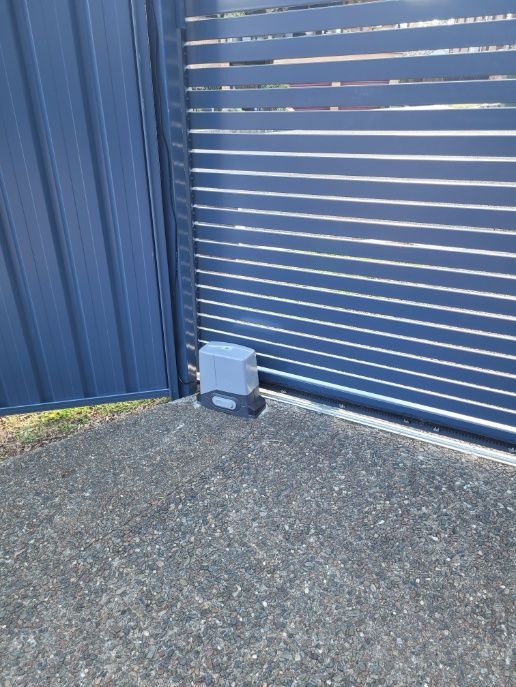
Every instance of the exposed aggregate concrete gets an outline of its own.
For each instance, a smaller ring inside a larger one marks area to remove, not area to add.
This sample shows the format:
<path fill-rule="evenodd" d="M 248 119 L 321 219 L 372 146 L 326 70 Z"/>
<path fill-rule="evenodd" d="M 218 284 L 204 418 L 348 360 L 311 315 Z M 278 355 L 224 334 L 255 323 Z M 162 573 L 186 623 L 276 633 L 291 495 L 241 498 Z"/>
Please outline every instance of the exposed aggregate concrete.
<path fill-rule="evenodd" d="M 513 469 L 271 401 L 264 416 L 251 423 L 198 408 L 189 398 L 94 430 L 0 464 L 2 577 L 0 608 L 0 662 L 3 685 L 123 685 L 346 686 L 508 686 L 513 684 L 514 609 L 512 596 L 514 540 L 514 473 Z"/>

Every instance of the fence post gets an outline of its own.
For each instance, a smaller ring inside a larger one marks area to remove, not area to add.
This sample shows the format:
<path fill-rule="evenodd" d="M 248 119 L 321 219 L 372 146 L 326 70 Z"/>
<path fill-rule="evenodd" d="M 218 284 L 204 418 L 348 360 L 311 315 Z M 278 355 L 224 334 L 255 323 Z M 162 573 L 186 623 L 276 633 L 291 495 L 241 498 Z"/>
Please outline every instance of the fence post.
<path fill-rule="evenodd" d="M 146 0 L 147 11 L 161 170 L 162 199 L 164 208 L 170 278 L 173 305 L 175 338 L 180 397 L 195 393 L 197 381 L 197 315 L 194 270 L 194 247 L 191 208 L 190 173 L 188 153 L 188 141 L 183 49 L 184 12 L 180 2 L 156 0 Z"/>

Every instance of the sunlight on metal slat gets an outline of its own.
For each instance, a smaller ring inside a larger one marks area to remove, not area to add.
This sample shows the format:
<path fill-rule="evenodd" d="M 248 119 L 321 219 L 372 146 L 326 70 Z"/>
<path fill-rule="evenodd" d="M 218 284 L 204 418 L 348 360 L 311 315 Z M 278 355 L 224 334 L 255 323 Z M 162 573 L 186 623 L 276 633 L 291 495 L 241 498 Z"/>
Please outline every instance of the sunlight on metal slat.
<path fill-rule="evenodd" d="M 512 103 L 516 101 L 516 79 L 504 79 L 489 81 L 457 81 L 434 83 L 416 83 L 387 85 L 333 86 L 255 88 L 243 88 L 228 90 L 193 90 L 189 92 L 189 106 L 193 109 L 258 108 L 306 107 L 308 101 L 313 108 L 340 107 L 420 106 L 425 105 L 444 104 Z"/>
<path fill-rule="evenodd" d="M 334 367 L 336 371 L 363 374 L 384 374 L 386 380 L 420 385 L 423 390 L 428 380 L 432 380 L 432 390 L 440 390 L 444 393 L 462 394 L 467 387 L 473 390 L 475 399 L 481 403 L 497 402 L 511 410 L 515 410 L 515 398 L 516 386 L 514 378 L 496 377 L 488 372 L 468 373 L 462 368 L 444 367 L 427 363 L 418 367 L 411 365 L 407 358 L 398 357 L 390 360 L 379 354 L 373 358 L 356 351 L 358 358 L 349 353 L 328 353 L 318 346 L 306 341 L 293 344 L 285 333 L 281 340 L 275 339 L 274 334 L 278 334 L 277 330 L 271 332 L 271 337 L 266 332 L 256 333 L 254 337 L 248 331 L 243 333 L 253 347 L 268 355 L 289 356 L 295 355 L 300 362 Z M 227 321 L 223 322 L 213 322 L 202 331 L 238 339 L 239 335 L 231 332 L 231 323 Z"/>
<path fill-rule="evenodd" d="M 503 14 L 514 12 L 514 0 L 489 0 L 488 4 L 483 0 L 394 0 L 382 0 L 375 2 L 368 2 L 334 7 L 295 9 L 283 12 L 263 13 L 245 16 L 219 18 L 187 22 L 187 41 L 228 38 L 237 38 L 285 33 L 295 33 L 336 29 L 344 29 L 426 21 L 443 20 L 456 18 Z M 242 10 L 249 10 L 253 7 L 243 6 Z M 216 3 L 210 13 L 215 13 Z M 274 3 L 271 7 L 282 8 Z M 302 4 L 298 2 L 288 5 Z"/>
<path fill-rule="evenodd" d="M 197 224 L 233 227 L 238 219 L 238 228 L 249 228 L 266 231 L 275 231 L 285 234 L 292 233 L 315 237 L 319 235 L 350 241 L 400 243 L 408 243 L 414 246 L 438 246 L 445 250 L 467 250 L 514 253 L 515 249 L 516 231 L 498 231 L 488 228 L 455 227 L 451 226 L 426 224 L 415 224 L 375 220 L 342 218 L 329 216 L 305 215 L 294 212 L 270 213 L 266 211 L 248 211 L 226 208 L 207 207 L 198 205 L 196 211 Z"/>
<path fill-rule="evenodd" d="M 515 336 L 516 303 L 511 303 L 513 313 L 502 316 L 492 313 L 465 310 L 461 302 L 462 307 L 453 307 L 453 302 L 446 307 L 382 297 L 377 295 L 366 296 L 354 293 L 328 289 L 320 289 L 299 285 L 294 282 L 280 282 L 262 278 L 258 280 L 243 276 L 226 274 L 221 267 L 219 272 L 198 269 L 198 284 L 222 292 L 230 290 L 251 295 L 261 295 L 272 298 L 280 297 L 289 301 L 310 304 L 314 307 L 339 309 L 355 313 L 366 312 L 373 316 L 412 321 L 417 321 L 446 328 L 473 330 L 498 335 Z M 277 295 L 281 289 L 281 296 Z"/>
<path fill-rule="evenodd" d="M 221 16 L 187 22 L 187 40 L 211 42 L 186 44 L 189 117 L 201 332 L 202 341 L 225 338 L 255 346 L 265 381 L 339 400 L 347 400 L 508 440 L 514 440 L 516 307 L 516 135 L 513 78 L 516 71 L 512 3 L 502 1 L 487 8 L 483 2 L 380 0 L 373 2 L 307 7 L 259 2 L 239 16 Z M 192 1 L 189 10 L 206 12 L 206 5 Z M 240 4 L 223 2 L 221 13 Z M 244 40 L 212 42 L 230 36 Z"/>
<path fill-rule="evenodd" d="M 309 262 L 299 267 L 280 264 L 284 256 L 279 254 L 271 254 L 269 262 L 259 261 L 260 254 L 243 256 L 239 254 L 233 256 L 215 255 L 211 256 L 202 252 L 206 247 L 197 253 L 198 270 L 222 273 L 257 281 L 267 280 L 280 287 L 286 283 L 291 283 L 297 287 L 304 289 L 318 290 L 323 293 L 336 291 L 343 298 L 349 295 L 371 298 L 381 298 L 389 302 L 397 303 L 401 300 L 423 307 L 460 309 L 469 312 L 487 313 L 489 315 L 513 318 L 516 314 L 516 299 L 503 298 L 496 294 L 490 294 L 478 290 L 481 285 L 477 283 L 477 289 L 468 291 L 462 288 L 450 288 L 413 283 L 370 277 L 364 274 L 350 275 L 317 271 L 310 266 Z"/>
<path fill-rule="evenodd" d="M 334 82 L 367 82 L 395 80 L 454 78 L 477 78 L 483 75 L 514 75 L 516 71 L 516 50 L 499 50 L 501 51 L 456 54 L 391 57 L 365 59 L 316 61 L 303 63 L 255 65 L 251 66 L 205 67 L 188 70 L 188 86 L 193 87 L 246 86 L 284 84 L 312 84 Z"/>
<path fill-rule="evenodd" d="M 447 160 L 435 159 L 429 156 L 416 159 L 406 159 L 402 156 L 367 156 L 361 157 L 332 155 L 302 154 L 289 155 L 283 153 L 251 152 L 213 151 L 194 149 L 191 155 L 192 169 L 252 172 L 269 172 L 277 174 L 303 174 L 343 176 L 358 179 L 365 177 L 371 179 L 380 179 L 394 183 L 400 181 L 439 183 L 445 184 L 449 181 L 463 182 L 470 185 L 474 182 L 490 182 L 494 184 L 516 183 L 516 158 L 496 161 L 488 161 L 477 158 L 457 160 Z"/>
<path fill-rule="evenodd" d="M 327 174 L 302 176 L 298 174 L 283 175 L 273 169 L 265 173 L 248 173 L 244 171 L 232 175 L 231 170 L 193 170 L 192 178 L 194 187 L 223 190 L 248 191 L 257 191 L 327 197 L 336 197 L 360 199 L 365 198 L 389 201 L 398 201 L 475 206 L 491 206 L 506 210 L 516 211 L 516 185 L 506 186 L 463 184 L 432 184 L 401 180 L 396 182 L 392 179 L 378 180 L 337 179 Z"/>
<path fill-rule="evenodd" d="M 306 132 L 302 134 L 279 132 L 263 132 L 249 133 L 236 132 L 192 132 L 190 139 L 192 150 L 199 149 L 245 153 L 251 151 L 275 154 L 287 153 L 303 157 L 307 155 L 349 155 L 354 157 L 367 156 L 400 156 L 435 157 L 446 162 L 451 158 L 458 157 L 462 160 L 476 162 L 478 158 L 487 158 L 498 163 L 499 159 L 505 162 L 516 161 L 516 135 L 502 132 L 477 132 L 479 133 L 438 131 L 428 132 L 352 132 L 346 131 L 329 134 L 324 132 Z"/>
<path fill-rule="evenodd" d="M 191 65 L 212 63 L 265 61 L 320 57 L 368 55 L 374 53 L 399 53 L 417 51 L 433 51 L 452 48 L 467 48 L 471 46 L 488 45 L 504 46 L 513 43 L 516 29 L 516 21 L 506 19 L 479 23 L 456 24 L 364 32 L 338 33 L 313 36 L 279 38 L 225 43 L 203 43 L 187 46 L 186 51 L 187 58 Z"/>

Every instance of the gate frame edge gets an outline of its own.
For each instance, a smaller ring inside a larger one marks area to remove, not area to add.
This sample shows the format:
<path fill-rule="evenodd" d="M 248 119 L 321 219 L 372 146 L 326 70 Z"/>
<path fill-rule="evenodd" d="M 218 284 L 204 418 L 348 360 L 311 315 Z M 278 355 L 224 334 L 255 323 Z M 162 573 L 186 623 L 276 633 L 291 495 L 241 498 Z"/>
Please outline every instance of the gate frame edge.
<path fill-rule="evenodd" d="M 176 3 L 159 0 L 145 0 L 140 6 L 146 15 L 148 35 L 147 45 L 151 68 L 153 92 L 153 112 L 157 138 L 157 152 L 159 163 L 161 196 L 160 201 L 163 214 L 165 243 L 162 253 L 167 263 L 170 310 L 172 314 L 172 347 L 175 351 L 178 398 L 194 394 L 197 388 L 198 353 L 196 292 L 195 279 L 193 227 L 191 208 L 190 167 L 189 163 L 183 45 L 184 15 L 180 1 Z M 170 99 L 169 94 L 173 87 L 178 97 Z"/>
<path fill-rule="evenodd" d="M 166 244 L 166 229 L 161 194 L 161 180 L 157 125 L 152 78 L 152 63 L 149 42 L 145 6 L 141 3 L 130 0 L 131 16 L 136 58 L 136 66 L 142 118 L 142 129 L 146 160 L 149 202 L 151 211 L 160 304 L 161 319 L 168 385 L 171 400 L 180 397 L 179 389 L 177 359 L 175 344 L 175 327 L 170 286 L 170 278 Z"/>

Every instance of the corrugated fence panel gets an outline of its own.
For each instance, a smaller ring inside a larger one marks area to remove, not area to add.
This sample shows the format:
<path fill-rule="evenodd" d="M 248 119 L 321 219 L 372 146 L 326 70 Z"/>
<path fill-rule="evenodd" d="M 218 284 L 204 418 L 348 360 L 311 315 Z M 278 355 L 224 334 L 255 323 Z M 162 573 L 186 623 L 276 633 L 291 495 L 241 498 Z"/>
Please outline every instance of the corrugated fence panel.
<path fill-rule="evenodd" d="M 144 131 L 136 58 L 134 17 L 129 3 L 86 2 L 6 0 L 0 3 L 0 239 L 1 243 L 0 284 L 0 412 L 11 412 L 114 399 L 161 395 L 168 391 L 150 199 Z"/>
<path fill-rule="evenodd" d="M 201 341 L 224 339 L 256 347 L 264 382 L 360 404 L 512 442 L 516 437 L 516 3 L 512 0 L 377 0 L 357 3 L 188 0 L 186 34 L 187 79 Z"/>

